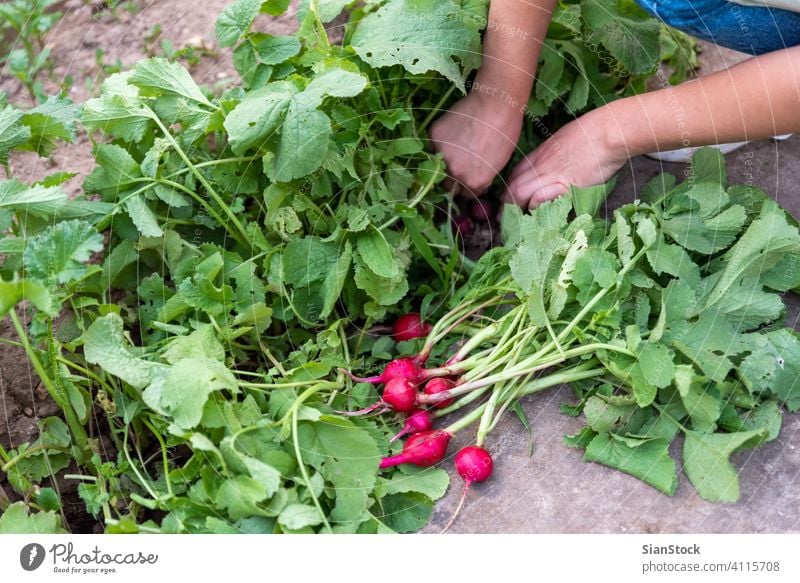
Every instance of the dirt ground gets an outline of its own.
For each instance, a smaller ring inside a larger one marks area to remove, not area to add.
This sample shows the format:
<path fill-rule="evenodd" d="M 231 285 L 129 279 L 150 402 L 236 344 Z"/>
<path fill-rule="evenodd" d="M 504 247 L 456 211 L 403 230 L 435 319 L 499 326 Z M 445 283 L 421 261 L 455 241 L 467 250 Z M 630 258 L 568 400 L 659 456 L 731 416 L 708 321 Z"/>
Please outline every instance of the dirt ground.
<path fill-rule="evenodd" d="M 598 490 L 601 498 L 577 497 L 563 485 L 576 484 L 584 471 L 611 487 L 629 488 L 635 482 L 621 474 L 593 464 L 590 469 L 560 443 L 560 436 L 569 431 L 557 411 L 553 401 L 541 411 L 540 426 L 533 435 L 545 449 L 544 457 L 521 465 L 533 471 L 552 461 L 557 470 L 546 475 L 564 478 L 563 482 L 525 475 L 497 480 L 497 486 L 478 492 L 454 531 L 475 532 L 609 531 L 671 531 L 784 532 L 799 528 L 795 518 L 777 519 L 789 501 L 796 506 L 800 496 L 786 496 L 781 503 L 773 498 L 773 513 L 747 514 L 746 508 L 738 508 L 739 515 L 763 518 L 768 522 L 757 529 L 750 520 L 728 522 L 709 511 L 703 514 L 705 526 L 690 521 L 658 523 L 659 516 L 669 516 L 677 507 L 651 505 L 654 524 L 623 520 L 632 501 L 609 497 L 603 512 L 591 511 L 610 492 L 608 488 Z M 193 47 L 203 58 L 190 69 L 197 82 L 213 87 L 235 82 L 237 76 L 231 65 L 230 49 L 219 49 L 214 42 L 214 21 L 229 0 L 133 0 L 109 9 L 109 3 L 98 0 L 64 0 L 61 9 L 66 15 L 48 37 L 56 67 L 47 88 L 55 90 L 63 79 L 72 76 L 71 98 L 78 103 L 96 94 L 104 75 L 119 61 L 123 69 L 148 56 L 163 56 L 160 41 L 168 40 L 174 48 Z M 37 437 L 37 420 L 57 412 L 20 348 L 0 343 L 0 444 L 10 449 Z M 64 186 L 70 194 L 78 194 L 83 177 L 92 170 L 91 144 L 87 137 L 80 137 L 76 144 L 60 148 L 47 160 L 31 154 L 13 154 L 11 161 L 15 176 L 24 181 L 35 181 L 58 169 L 79 173 Z M 757 162 L 768 170 L 756 174 L 755 183 L 777 197 L 782 204 L 797 197 L 796 183 L 786 179 L 800 174 L 800 151 L 795 140 L 786 145 L 761 145 Z M 639 161 L 633 164 L 617 190 L 630 192 L 658 170 L 654 162 Z M 511 423 L 496 433 L 503 435 L 503 445 L 511 459 L 527 447 L 523 430 Z M 289 32 L 296 27 L 293 8 L 282 17 L 258 22 L 256 28 L 276 34 Z M 0 70 L 0 90 L 7 92 L 11 103 L 26 105 L 29 98 L 18 83 Z M 739 57 L 707 47 L 703 59 L 708 71 L 736 61 Z M 434 532 L 453 509 L 453 492 L 441 504 L 429 531 Z M 786 428 L 794 427 L 794 433 L 782 436 L 781 444 L 794 450 L 790 443 L 797 434 L 798 418 L 796 414 Z M 7 321 L 0 321 L 0 338 L 15 339 Z M 659 496 L 642 485 L 640 502 Z M 680 504 L 706 508 L 688 493 L 689 500 L 679 499 Z M 82 505 L 74 496 L 69 500 L 76 515 L 82 512 Z M 554 511 L 544 519 L 532 509 L 520 505 Z M 575 504 L 568 507 L 556 498 L 571 495 Z M 551 430 L 552 441 L 542 444 L 543 429 Z M 770 459 L 775 462 L 783 455 L 776 444 Z M 798 475 L 786 475 L 793 493 Z M 0 480 L 0 497 L 11 490 Z M 743 156 L 735 166 L 746 169 L 747 160 Z M 91 531 L 92 525 L 86 522 L 76 531 Z M 800 205 L 787 205 L 799 217 Z M 62 495 L 69 492 L 70 484 L 62 484 Z M 535 407 L 535 401 L 527 401 L 525 408 Z M 762 466 L 753 466 L 752 473 L 763 470 Z M 546 453 L 550 442 L 556 450 Z M 775 495 L 782 495 L 784 489 L 775 489 Z M 756 474 L 744 480 L 756 481 Z M 751 177 L 743 170 L 743 179 Z"/>

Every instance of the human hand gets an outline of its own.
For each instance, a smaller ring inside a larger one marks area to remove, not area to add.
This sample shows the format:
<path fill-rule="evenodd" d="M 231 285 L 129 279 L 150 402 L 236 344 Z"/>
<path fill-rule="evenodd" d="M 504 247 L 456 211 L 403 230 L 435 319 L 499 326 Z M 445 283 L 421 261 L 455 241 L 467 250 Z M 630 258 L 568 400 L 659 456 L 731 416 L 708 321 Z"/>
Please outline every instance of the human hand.
<path fill-rule="evenodd" d="M 442 154 L 450 177 L 447 186 L 455 194 L 478 196 L 487 190 L 497 173 L 506 165 L 514 150 L 520 135 L 523 116 L 522 111 L 503 104 L 475 90 L 459 101 L 447 112 L 438 118 L 431 127 L 430 134 L 434 150 Z"/>
<path fill-rule="evenodd" d="M 564 126 L 529 154 L 515 167 L 510 176 L 503 197 L 503 201 L 531 209 L 548 200 L 554 199 L 567 193 L 570 185 L 586 187 L 607 182 L 628 160 L 627 149 L 614 146 L 609 138 L 609 131 L 614 131 L 613 125 L 607 123 L 605 111 L 601 108 L 583 116 Z"/>

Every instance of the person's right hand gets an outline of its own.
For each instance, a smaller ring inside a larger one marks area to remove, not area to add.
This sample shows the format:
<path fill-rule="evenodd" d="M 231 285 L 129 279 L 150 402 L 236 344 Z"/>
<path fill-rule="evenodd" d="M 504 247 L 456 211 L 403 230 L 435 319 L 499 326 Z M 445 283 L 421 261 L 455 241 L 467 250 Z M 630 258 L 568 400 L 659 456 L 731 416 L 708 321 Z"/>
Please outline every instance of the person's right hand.
<path fill-rule="evenodd" d="M 434 149 L 442 154 L 450 177 L 449 189 L 455 194 L 478 196 L 487 190 L 497 173 L 503 169 L 513 153 L 520 135 L 523 117 L 522 112 L 494 98 L 474 91 L 460 100 L 448 111 L 437 119 L 431 128 L 430 135 Z"/>

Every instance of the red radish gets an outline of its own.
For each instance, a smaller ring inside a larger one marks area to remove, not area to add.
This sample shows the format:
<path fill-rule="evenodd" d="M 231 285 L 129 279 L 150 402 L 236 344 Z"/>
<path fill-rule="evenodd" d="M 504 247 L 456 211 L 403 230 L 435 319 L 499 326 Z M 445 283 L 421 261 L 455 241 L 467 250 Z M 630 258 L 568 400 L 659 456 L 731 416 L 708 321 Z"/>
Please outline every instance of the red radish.
<path fill-rule="evenodd" d="M 387 468 L 407 463 L 424 467 L 431 466 L 442 460 L 445 456 L 448 444 L 452 437 L 451 433 L 441 430 L 430 430 L 411 435 L 405 443 L 402 452 L 394 456 L 383 458 L 380 463 L 380 468 Z"/>
<path fill-rule="evenodd" d="M 413 411 L 416 405 L 417 395 L 416 385 L 410 381 L 399 377 L 396 377 L 389 380 L 385 385 L 382 396 L 382 401 L 394 410 L 407 413 Z"/>
<path fill-rule="evenodd" d="M 487 479 L 491 476 L 493 468 L 493 461 L 488 451 L 481 447 L 477 446 L 468 446 L 460 450 L 455 457 L 455 466 L 458 473 L 467 484 L 483 481 Z"/>
<path fill-rule="evenodd" d="M 459 363 L 455 363 L 451 366 L 426 369 L 422 366 L 427 358 L 427 353 L 422 353 L 416 357 L 402 357 L 389 362 L 380 375 L 368 377 L 359 377 L 342 368 L 338 369 L 354 381 L 375 384 L 385 383 L 394 378 L 401 378 L 417 384 L 433 378 L 463 373 L 463 367 L 459 368 Z"/>
<path fill-rule="evenodd" d="M 406 419 L 403 429 L 390 439 L 390 443 L 406 435 L 430 430 L 432 427 L 432 419 L 429 413 L 426 410 L 418 409 L 411 412 Z"/>
<path fill-rule="evenodd" d="M 393 325 L 393 336 L 396 341 L 405 341 L 427 336 L 430 332 L 432 327 L 429 323 L 421 321 L 420 313 L 408 313 L 398 318 Z"/>
<path fill-rule="evenodd" d="M 366 414 L 382 408 L 382 412 L 389 408 L 399 412 L 408 413 L 415 409 L 418 393 L 415 383 L 400 377 L 394 377 L 387 382 L 384 387 L 381 399 L 368 407 L 355 411 L 334 411 L 339 414 L 349 416 L 357 416 Z"/>
<path fill-rule="evenodd" d="M 459 234 L 463 237 L 468 237 L 472 233 L 473 229 L 473 223 L 469 216 L 465 215 L 458 215 L 452 219 L 453 226 L 457 234 Z"/>
<path fill-rule="evenodd" d="M 492 205 L 489 201 L 480 200 L 475 200 L 470 209 L 470 214 L 473 219 L 481 223 L 490 222 L 493 211 Z"/>
<path fill-rule="evenodd" d="M 448 391 L 455 386 L 454 382 L 445 378 L 440 377 L 432 379 L 425 384 L 423 390 L 426 395 L 436 395 Z M 452 398 L 438 401 L 432 404 L 436 408 L 444 408 L 453 403 L 454 399 Z"/>
<path fill-rule="evenodd" d="M 464 486 L 459 503 L 454 513 L 441 533 L 445 533 L 453 523 L 460 512 L 463 506 L 469 488 L 472 483 L 486 480 L 491 476 L 493 469 L 493 461 L 491 456 L 488 451 L 479 446 L 468 446 L 461 449 L 455 456 L 455 468 L 464 481 Z"/>
<path fill-rule="evenodd" d="M 394 378 L 402 378 L 414 382 L 419 382 L 422 370 L 413 357 L 401 357 L 388 363 L 380 375 L 369 377 L 358 377 L 344 369 L 339 369 L 355 381 L 376 384 L 385 383 Z"/>

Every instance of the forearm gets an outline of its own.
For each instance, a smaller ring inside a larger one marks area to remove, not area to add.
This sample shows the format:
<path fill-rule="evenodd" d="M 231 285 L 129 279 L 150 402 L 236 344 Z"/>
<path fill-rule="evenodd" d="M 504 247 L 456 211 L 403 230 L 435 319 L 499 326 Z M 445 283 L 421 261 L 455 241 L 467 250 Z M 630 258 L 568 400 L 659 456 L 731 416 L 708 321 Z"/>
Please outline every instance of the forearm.
<path fill-rule="evenodd" d="M 483 64 L 477 74 L 472 90 L 487 99 L 495 102 L 495 106 L 519 115 L 527 104 L 533 83 L 539 57 L 556 0 L 491 0 L 488 23 L 484 38 Z"/>
<path fill-rule="evenodd" d="M 800 46 L 760 56 L 736 65 L 726 70 L 678 86 L 620 100 L 595 111 L 593 121 L 598 121 L 612 146 L 632 156 L 652 151 L 767 138 L 778 134 L 800 131 Z"/>

